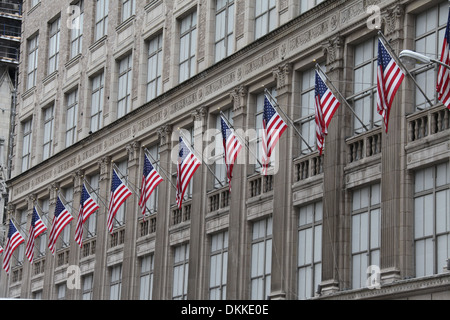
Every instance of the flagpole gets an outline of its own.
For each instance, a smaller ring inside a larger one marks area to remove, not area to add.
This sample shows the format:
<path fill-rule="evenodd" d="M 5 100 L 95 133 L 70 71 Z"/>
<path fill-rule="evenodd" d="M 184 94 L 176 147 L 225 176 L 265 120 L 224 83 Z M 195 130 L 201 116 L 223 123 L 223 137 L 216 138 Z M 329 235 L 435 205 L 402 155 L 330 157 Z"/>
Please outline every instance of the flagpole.
<path fill-rule="evenodd" d="M 227 123 L 228 126 L 233 129 L 236 136 L 238 136 L 241 141 L 243 141 L 244 144 L 247 149 L 254 157 L 260 166 L 262 167 L 262 165 L 258 158 L 257 157 L 253 152 L 248 145 L 247 141 L 240 136 L 236 131 L 228 119 L 222 111 L 220 111 L 220 115 L 222 116 Z M 220 110 L 220 108 L 218 109 Z"/>
<path fill-rule="evenodd" d="M 366 131 L 370 131 L 369 130 L 365 124 L 363 122 L 358 116 L 354 110 L 350 105 L 347 100 L 348 99 L 345 99 L 337 88 L 333 85 L 332 81 L 328 78 L 327 74 L 321 69 L 320 65 L 316 63 L 316 70 L 318 70 L 325 76 L 328 81 L 329 84 L 333 87 L 334 91 L 338 93 L 341 98 L 344 102 L 345 104 L 351 111 L 357 119 L 362 125 Z"/>
<path fill-rule="evenodd" d="M 158 169 L 161 170 L 164 175 L 169 182 L 175 189 L 175 190 L 177 189 L 176 187 L 171 180 L 171 179 L 165 170 L 164 170 L 160 165 Z M 150 157 L 154 163 L 158 161 L 153 157 L 148 149 L 144 146 L 144 151 L 146 155 L 150 156 Z"/>
<path fill-rule="evenodd" d="M 93 192 L 97 197 L 97 199 L 101 201 L 103 205 L 107 208 L 108 207 L 105 202 L 104 202 L 102 198 L 94 189 L 86 179 L 83 175 L 83 182 L 87 184 L 90 189 L 89 192 Z M 89 230 L 89 228 L 87 228 L 88 233 L 91 235 L 93 235 Z M 97 210 L 99 210 L 98 208 Z"/>
<path fill-rule="evenodd" d="M 222 187 L 224 186 L 221 181 L 220 181 L 212 170 L 206 163 L 203 159 L 203 156 L 200 156 L 201 160 L 203 163 L 208 169 L 215 178 L 219 183 L 221 186 Z M 180 135 L 186 139 L 187 140 L 188 140 L 184 135 L 182 131 L 180 129 L 179 131 Z M 194 150 L 192 149 L 186 144 L 186 145 L 190 150 L 192 152 L 195 154 L 196 153 L 195 148 Z M 191 147 L 194 148 L 193 146 L 191 143 Z"/>
<path fill-rule="evenodd" d="M 429 98 L 426 95 L 422 89 L 418 84 L 415 78 L 411 75 L 410 71 L 406 68 L 402 62 L 397 56 L 394 51 L 394 50 L 388 41 L 383 34 L 380 29 L 378 33 L 380 35 L 383 40 L 384 43 L 389 47 L 391 52 L 390 52 L 393 57 L 395 57 L 396 62 L 397 62 L 412 80 L 416 86 L 425 98 L 431 107 L 433 104 Z"/>
<path fill-rule="evenodd" d="M 290 117 L 287 116 L 287 115 L 279 106 L 275 99 L 274 99 L 270 93 L 267 88 L 264 88 L 265 93 L 272 101 L 274 106 L 283 113 L 284 117 L 289 121 L 294 129 L 298 135 L 306 145 L 311 152 L 315 152 L 314 151 L 299 131 Z"/>
<path fill-rule="evenodd" d="M 19 228 L 26 236 L 26 230 L 23 229 L 20 224 L 16 223 L 18 222 L 16 221 L 11 216 L 10 219 L 13 223 L 17 230 L 19 231 Z M 26 238 L 21 234 L 25 241 L 25 248 L 29 239 L 29 235 L 30 235 L 28 232 L 28 237 Z M 42 253 L 37 246 L 36 242 L 35 244 L 34 242 L 34 248 L 37 248 L 40 254 Z M 16 257 L 17 262 L 19 262 L 20 264 L 20 262 Z"/>

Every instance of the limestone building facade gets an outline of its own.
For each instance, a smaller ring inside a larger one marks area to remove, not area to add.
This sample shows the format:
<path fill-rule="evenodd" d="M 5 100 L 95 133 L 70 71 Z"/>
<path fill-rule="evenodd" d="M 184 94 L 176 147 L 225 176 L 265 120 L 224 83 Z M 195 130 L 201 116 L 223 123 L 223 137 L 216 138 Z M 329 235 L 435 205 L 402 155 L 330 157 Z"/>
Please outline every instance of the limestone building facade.
<path fill-rule="evenodd" d="M 446 265 L 450 254 L 450 111 L 438 102 L 435 90 L 437 65 L 404 64 L 409 72 L 395 98 L 387 134 L 376 110 L 376 75 L 378 30 L 382 31 L 396 55 L 404 48 L 439 57 L 449 11 L 448 1 L 402 0 L 299 1 L 289 0 L 119 0 L 71 1 L 27 0 L 23 2 L 23 22 L 12 176 L 8 183 L 10 196 L 7 213 L 26 238 L 35 206 L 50 230 L 57 196 L 61 197 L 75 218 L 60 236 L 54 256 L 47 248 L 48 232 L 37 239 L 33 264 L 25 258 L 25 244 L 15 251 L 9 276 L 2 270 L 0 288 L 1 296 L 40 299 L 421 299 L 449 299 L 450 276 Z M 326 73 L 342 106 L 332 119 L 322 157 L 315 146 L 314 101 L 314 73 L 316 62 Z M 264 94 L 268 90 L 289 126 L 276 145 L 273 174 L 262 177 L 258 161 Z M 194 175 L 181 209 L 175 203 L 176 164 L 179 132 L 190 138 L 197 153 L 203 155 L 203 163 Z M 223 112 L 250 147 L 242 149 L 233 173 L 231 193 L 226 178 L 220 130 L 219 113 Z M 133 193 L 117 215 L 111 235 L 106 226 L 112 168 L 116 168 Z M 164 179 L 148 202 L 145 217 L 137 206 L 145 151 L 149 153 Z M 101 208 L 84 224 L 84 239 L 81 249 L 73 239 L 83 183 L 88 185 Z M 416 89 L 412 76 L 424 92 Z"/>

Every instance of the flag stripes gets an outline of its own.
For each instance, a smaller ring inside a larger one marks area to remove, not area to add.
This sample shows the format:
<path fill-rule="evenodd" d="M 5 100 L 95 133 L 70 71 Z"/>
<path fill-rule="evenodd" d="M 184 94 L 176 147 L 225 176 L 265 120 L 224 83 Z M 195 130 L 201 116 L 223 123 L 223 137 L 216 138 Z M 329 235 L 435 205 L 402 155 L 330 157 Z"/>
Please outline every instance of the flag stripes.
<path fill-rule="evenodd" d="M 54 216 L 52 223 L 52 226 L 50 231 L 49 242 L 48 247 L 54 255 L 55 249 L 56 241 L 62 231 L 73 219 L 73 218 L 62 202 L 59 196 L 57 198 Z"/>
<path fill-rule="evenodd" d="M 114 219 L 116 215 L 118 210 L 128 197 L 132 195 L 132 193 L 129 188 L 125 185 L 119 177 L 113 168 L 111 187 L 110 201 L 108 209 L 107 220 L 107 228 L 111 234 L 113 230 Z"/>
<path fill-rule="evenodd" d="M 239 141 L 234 133 L 229 127 L 223 118 L 221 116 L 221 129 L 223 141 L 224 151 L 224 155 L 226 167 L 227 175 L 229 186 L 229 190 L 231 193 L 231 187 L 232 173 L 235 161 L 236 161 L 238 154 L 242 148 L 242 144 Z"/>
<path fill-rule="evenodd" d="M 139 201 L 139 206 L 142 210 L 142 214 L 145 215 L 146 208 L 146 204 L 151 195 L 156 188 L 163 180 L 163 179 L 159 174 L 151 163 L 147 156 L 148 155 L 144 155 L 144 164 L 142 181 L 141 186 L 141 193 Z"/>
<path fill-rule="evenodd" d="M 31 263 L 33 262 L 34 254 L 34 249 L 35 239 L 41 235 L 41 234 L 47 230 L 47 228 L 45 225 L 37 212 L 36 207 L 34 207 L 32 217 L 29 234 L 27 242 L 26 251 L 25 253 L 28 259 Z"/>
<path fill-rule="evenodd" d="M 176 194 L 176 201 L 178 206 L 181 210 L 184 195 L 191 179 L 193 175 L 201 163 L 200 161 L 187 146 L 184 141 L 180 135 L 179 142 L 179 151 L 177 167 Z"/>
<path fill-rule="evenodd" d="M 396 93 L 404 78 L 404 74 L 400 68 L 388 52 L 380 38 L 378 44 L 378 57 L 377 80 L 377 111 L 384 119 L 386 134 L 388 130 L 389 117 L 392 103 Z"/>
<path fill-rule="evenodd" d="M 10 264 L 11 258 L 14 252 L 20 244 L 22 244 L 25 240 L 15 226 L 11 219 L 10 220 L 9 225 L 9 229 L 7 237 L 7 241 L 5 251 L 5 255 L 3 261 L 3 267 L 6 272 L 9 273 L 10 268 Z"/>
<path fill-rule="evenodd" d="M 85 185 L 83 183 L 80 202 L 80 206 L 77 223 L 75 235 L 75 240 L 82 248 L 83 229 L 83 225 L 86 221 L 99 207 L 99 206 L 91 196 L 88 191 Z"/>
<path fill-rule="evenodd" d="M 437 87 L 438 97 L 439 101 L 443 103 L 446 107 L 450 109 L 450 69 L 442 65 L 439 65 L 437 81 Z M 440 62 L 450 66 L 450 7 L 449 12 L 446 30 L 441 53 Z"/>

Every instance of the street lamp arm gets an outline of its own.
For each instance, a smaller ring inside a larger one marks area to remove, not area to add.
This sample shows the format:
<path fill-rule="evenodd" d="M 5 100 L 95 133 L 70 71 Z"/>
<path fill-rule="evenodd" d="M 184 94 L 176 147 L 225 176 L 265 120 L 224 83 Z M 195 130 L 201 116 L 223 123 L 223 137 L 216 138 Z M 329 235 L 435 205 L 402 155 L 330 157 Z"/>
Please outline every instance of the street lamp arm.
<path fill-rule="evenodd" d="M 399 57 L 400 59 L 405 58 L 409 58 L 419 62 L 422 63 L 428 64 L 429 63 L 436 63 L 445 67 L 450 70 L 450 66 L 438 60 L 429 57 L 411 50 L 402 50 L 404 51 L 400 52 Z"/>

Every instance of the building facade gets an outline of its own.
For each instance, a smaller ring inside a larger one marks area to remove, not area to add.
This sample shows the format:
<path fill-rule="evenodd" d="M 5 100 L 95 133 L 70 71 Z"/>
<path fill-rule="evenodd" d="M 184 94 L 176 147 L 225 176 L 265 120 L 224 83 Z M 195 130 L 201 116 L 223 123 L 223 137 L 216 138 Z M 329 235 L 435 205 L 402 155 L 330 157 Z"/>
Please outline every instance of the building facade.
<path fill-rule="evenodd" d="M 41 299 L 449 299 L 450 277 L 446 267 L 450 252 L 450 113 L 436 98 L 437 65 L 404 64 L 410 73 L 400 87 L 391 110 L 388 134 L 376 109 L 376 74 L 378 30 L 382 31 L 396 55 L 405 48 L 437 58 L 440 54 L 449 11 L 448 1 L 402 0 L 301 1 L 287 0 L 121 0 L 71 1 L 25 0 L 23 4 L 23 28 L 12 171 L 9 187 L 8 219 L 12 219 L 26 238 L 35 206 L 50 230 L 57 197 L 61 196 L 75 220 L 61 232 L 54 255 L 47 249 L 48 231 L 36 240 L 33 264 L 24 255 L 25 243 L 15 251 L 9 275 L 2 271 L 0 288 L 2 296 Z M 331 122 L 322 157 L 315 146 L 314 97 L 314 71 L 317 63 L 326 71 L 341 105 Z M 273 174 L 261 176 L 259 163 L 264 93 L 269 91 L 289 126 L 276 145 Z M 180 210 L 176 205 L 175 192 L 178 139 L 181 133 L 190 140 L 203 162 L 193 177 Z M 231 192 L 226 179 L 220 133 L 220 112 L 224 113 L 246 143 L 234 168 Z M 112 169 L 116 169 L 133 192 L 117 214 L 111 235 L 106 226 Z M 164 180 L 148 201 L 145 217 L 138 206 L 144 154 L 148 153 Z M 88 186 L 101 208 L 85 222 L 82 248 L 73 239 L 83 183 Z M 424 93 L 417 89 L 412 76 Z"/>
<path fill-rule="evenodd" d="M 21 25 L 22 21 L 21 8 L 21 1 L 14 0 L 8 1 L 0 1 L 0 116 L 0 213 L 0 223 L 3 225 L 0 228 L 0 240 L 3 244 L 4 229 L 3 229 L 8 197 L 6 182 L 10 175 L 10 159 L 13 135 L 12 129 L 14 121 L 16 98 L 16 88 L 21 38 Z"/>

